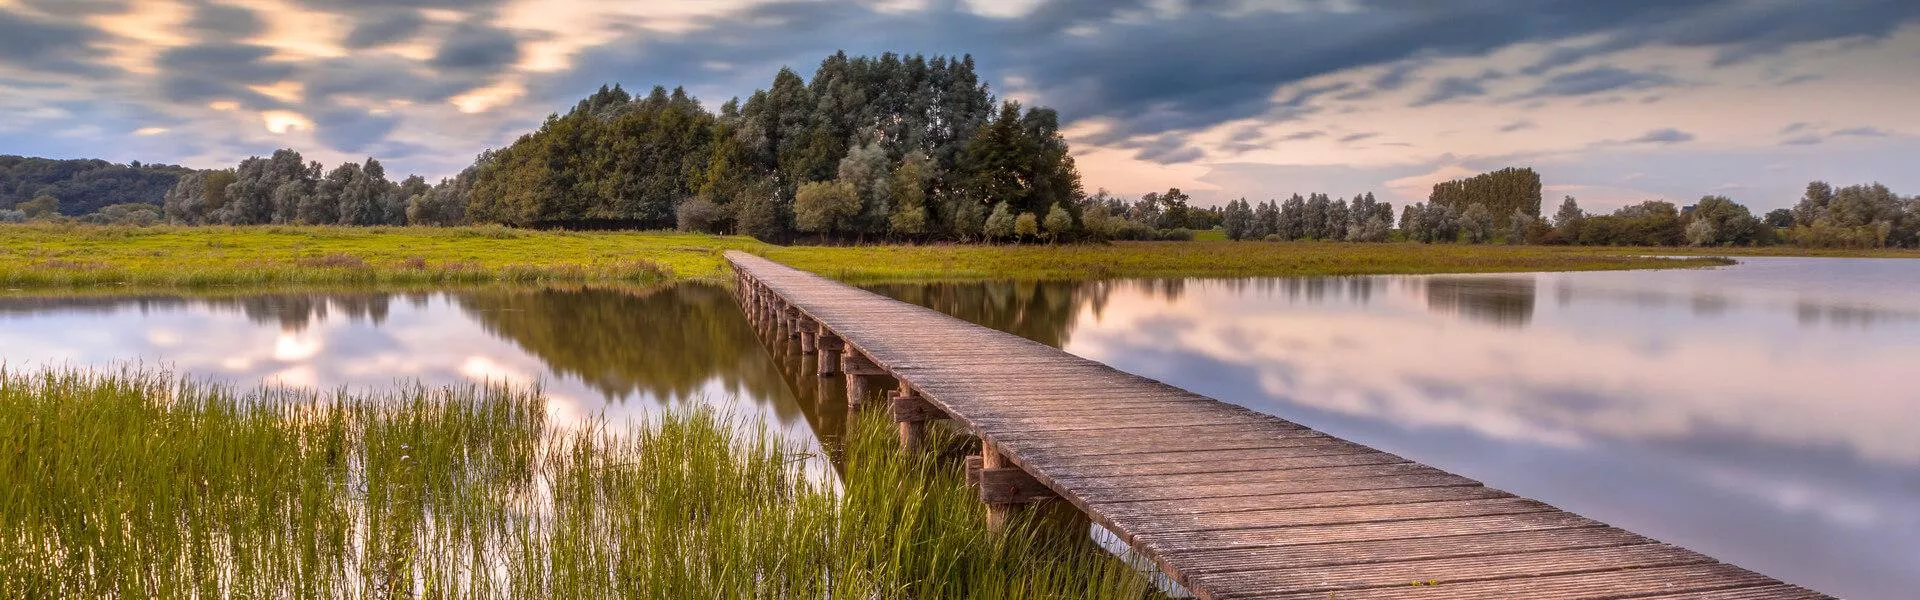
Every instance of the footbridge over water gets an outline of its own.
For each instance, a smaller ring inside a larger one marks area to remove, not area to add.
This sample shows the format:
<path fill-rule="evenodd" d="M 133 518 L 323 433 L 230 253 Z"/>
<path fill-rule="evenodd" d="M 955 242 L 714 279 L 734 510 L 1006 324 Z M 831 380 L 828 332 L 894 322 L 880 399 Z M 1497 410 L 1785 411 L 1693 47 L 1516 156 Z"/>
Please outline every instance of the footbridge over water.
<path fill-rule="evenodd" d="M 1475 599 L 1504 598 L 1714 600 L 1808 599 L 1826 596 L 1415 462 L 1276 418 L 1108 367 L 1049 346 L 855 288 L 746 253 L 728 252 L 743 309 L 753 321 L 797 339 L 805 353 L 816 353 L 819 375 L 845 377 L 850 400 L 858 402 L 876 381 L 897 381 L 888 402 L 906 448 L 918 451 L 927 421 L 946 418 L 981 439 L 981 455 L 969 459 L 969 475 L 989 508 L 988 527 L 998 527 L 1010 512 L 1035 503 L 1065 503 L 1109 530 L 1200 598 Z"/>

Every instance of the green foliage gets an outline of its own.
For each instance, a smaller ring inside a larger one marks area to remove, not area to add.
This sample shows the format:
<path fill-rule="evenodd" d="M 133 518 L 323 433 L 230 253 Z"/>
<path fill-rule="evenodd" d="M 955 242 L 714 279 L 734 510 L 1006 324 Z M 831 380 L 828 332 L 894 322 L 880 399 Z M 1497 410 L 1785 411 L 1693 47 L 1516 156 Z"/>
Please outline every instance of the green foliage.
<path fill-rule="evenodd" d="M 1738 204 L 1724 196 L 1704 196 L 1697 204 L 1687 207 L 1683 212 L 1687 223 L 1684 229 L 1684 235 L 1687 243 L 1696 246 L 1751 245 L 1759 239 L 1764 224 L 1753 216 L 1747 207 Z"/>
<path fill-rule="evenodd" d="M 923 154 L 916 152 L 909 154 L 893 172 L 890 181 L 889 195 L 893 201 L 892 213 L 888 220 L 888 231 L 901 236 L 913 237 L 928 233 L 927 178 L 927 159 Z"/>
<path fill-rule="evenodd" d="M 1043 224 L 1050 238 L 1057 240 L 1072 233 L 1074 229 L 1074 222 L 1072 216 L 1063 204 L 1055 204 L 1048 212 Z"/>
<path fill-rule="evenodd" d="M 131 163 L 122 165 L 95 159 L 60 160 L 0 154 L 0 207 L 24 210 L 17 206 L 42 196 L 51 196 L 60 199 L 60 213 L 71 217 L 94 213 L 106 206 L 117 204 L 139 204 L 160 205 L 167 192 L 176 185 L 179 179 L 194 170 L 172 165 Z"/>
<path fill-rule="evenodd" d="M 17 205 L 16 209 L 21 211 L 29 219 L 54 217 L 59 215 L 60 203 L 57 198 L 49 194 L 44 194 Z"/>
<path fill-rule="evenodd" d="M 833 181 L 811 182 L 801 185 L 797 192 L 793 205 L 795 227 L 801 231 L 830 235 L 855 228 L 862 206 L 858 190 L 850 181 Z"/>
<path fill-rule="evenodd" d="M 1039 235 L 1039 225 L 1037 217 L 1032 212 L 1023 212 L 1015 220 L 1013 235 L 1025 239 L 1036 237 Z"/>
<path fill-rule="evenodd" d="M 992 212 L 987 216 L 982 228 L 983 235 L 990 240 L 1003 240 L 1013 237 L 1016 232 L 1016 219 L 1006 202 L 1000 202 L 995 204 Z"/>
<path fill-rule="evenodd" d="M 1486 243 L 1492 241 L 1495 229 L 1495 221 L 1491 212 L 1485 205 L 1478 203 L 1472 203 L 1459 215 L 1459 229 L 1468 243 Z"/>
<path fill-rule="evenodd" d="M 1463 214 L 1473 204 L 1481 204 L 1496 218 L 1495 227 L 1509 226 L 1509 215 L 1517 212 L 1536 217 L 1540 215 L 1542 200 L 1542 187 L 1540 175 L 1530 168 L 1510 168 L 1435 184 L 1427 204 L 1448 207 L 1457 214 Z"/>

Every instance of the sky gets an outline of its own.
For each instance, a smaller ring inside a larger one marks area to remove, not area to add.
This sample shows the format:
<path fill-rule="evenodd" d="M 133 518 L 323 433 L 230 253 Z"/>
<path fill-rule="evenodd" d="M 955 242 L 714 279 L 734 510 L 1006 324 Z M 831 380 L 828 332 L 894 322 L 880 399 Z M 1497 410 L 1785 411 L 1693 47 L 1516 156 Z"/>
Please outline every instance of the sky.
<path fill-rule="evenodd" d="M 0 154 L 157 162 L 215 169 L 286 146 L 329 164 L 374 156 L 395 173 L 451 176 L 485 148 L 503 146 L 603 84 L 683 86 L 710 107 L 765 86 L 781 65 L 807 75 L 831 52 L 972 54 L 996 96 L 1058 109 L 1088 192 L 1102 187 L 1127 196 L 1179 186 L 1201 204 L 1314 192 L 1343 196 L 1369 191 L 1395 204 L 1424 199 L 1432 183 L 1508 166 L 1531 166 L 1542 173 L 1548 199 L 1573 194 L 1591 211 L 1657 198 L 1685 203 L 1717 193 L 1762 210 L 1791 205 L 1811 179 L 1846 184 L 1879 181 L 1906 195 L 1920 188 L 1920 3 L 1912 0 L 1476 0 L 1452 2 L 1421 0 L 893 0 L 866 2 L 743 0 L 0 0 Z"/>

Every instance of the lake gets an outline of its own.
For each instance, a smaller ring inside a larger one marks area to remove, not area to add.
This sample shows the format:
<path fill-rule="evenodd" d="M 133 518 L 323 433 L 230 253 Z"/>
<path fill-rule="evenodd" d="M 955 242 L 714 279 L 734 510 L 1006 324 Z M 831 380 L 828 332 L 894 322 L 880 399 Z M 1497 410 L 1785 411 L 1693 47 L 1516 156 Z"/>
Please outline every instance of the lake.
<path fill-rule="evenodd" d="M 887 285 L 873 289 L 1188 389 L 1276 415 L 1818 590 L 1851 598 L 1910 598 L 1920 578 L 1920 378 L 1920 260 L 1755 258 L 1731 267 L 1695 270 L 1457 276 Z M 846 416 L 839 386 L 806 373 L 800 357 L 763 346 L 724 290 L 684 284 L 651 290 L 485 288 L 426 292 L 121 297 L 0 294 L 0 360 L 10 365 L 99 365 L 132 358 L 231 383 L 367 388 L 415 378 L 430 384 L 477 380 L 542 383 L 560 420 L 601 412 L 615 420 L 637 418 L 675 401 L 720 401 L 741 417 L 831 441 Z"/>

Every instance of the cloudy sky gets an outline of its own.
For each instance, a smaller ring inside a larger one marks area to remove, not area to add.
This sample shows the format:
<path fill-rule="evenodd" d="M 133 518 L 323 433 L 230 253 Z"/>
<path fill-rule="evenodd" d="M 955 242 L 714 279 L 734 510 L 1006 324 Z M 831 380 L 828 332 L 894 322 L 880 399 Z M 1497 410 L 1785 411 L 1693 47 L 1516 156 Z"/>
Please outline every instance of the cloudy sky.
<path fill-rule="evenodd" d="M 1431 182 L 1513 164 L 1542 170 L 1550 197 L 1571 193 L 1595 210 L 1649 198 L 1684 200 L 1719 192 L 1761 209 L 1789 205 L 1807 181 L 1884 182 L 1905 194 L 1920 190 L 1920 3 L 1913 0 L 1470 0 L 1186 0 L 896 0 L 858 3 L 770 0 L 0 0 L 0 153 L 223 166 L 285 146 L 330 163 L 372 155 L 396 171 L 449 176 L 484 148 L 502 145 L 603 83 L 683 85 L 710 106 L 765 85 L 782 64 L 807 74 L 831 51 L 973 54 L 999 96 L 1056 107 L 1067 122 L 1086 186 L 1131 194 L 1178 185 L 1205 203 L 1321 190 L 1340 196 L 1371 190 L 1395 203 L 1423 197 Z"/>

